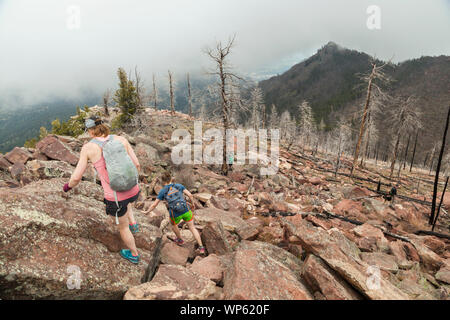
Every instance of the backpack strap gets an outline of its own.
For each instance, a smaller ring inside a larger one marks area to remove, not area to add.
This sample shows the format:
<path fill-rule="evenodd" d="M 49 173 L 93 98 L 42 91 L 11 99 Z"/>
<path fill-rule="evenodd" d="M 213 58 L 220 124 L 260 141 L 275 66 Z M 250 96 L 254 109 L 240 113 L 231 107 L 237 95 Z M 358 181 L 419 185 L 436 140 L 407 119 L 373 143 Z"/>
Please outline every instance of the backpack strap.
<path fill-rule="evenodd" d="M 102 141 L 101 141 L 95 138 L 91 139 L 90 142 L 97 144 L 102 150 L 105 144 L 113 139 L 114 135 L 109 135 L 107 139 L 108 140 Z"/>
<path fill-rule="evenodd" d="M 117 194 L 116 190 L 115 192 L 114 190 L 114 195 L 115 201 L 117 208 L 115 218 L 116 225 L 119 225 L 118 214 L 118 213 L 121 209 L 121 207 L 119 205 Z"/>

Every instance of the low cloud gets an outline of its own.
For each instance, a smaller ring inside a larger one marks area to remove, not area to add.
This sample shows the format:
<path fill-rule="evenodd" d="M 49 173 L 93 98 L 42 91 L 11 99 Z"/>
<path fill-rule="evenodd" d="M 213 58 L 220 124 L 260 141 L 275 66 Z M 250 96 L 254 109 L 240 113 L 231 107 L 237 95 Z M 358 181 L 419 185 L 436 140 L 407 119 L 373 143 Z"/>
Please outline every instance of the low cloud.
<path fill-rule="evenodd" d="M 243 74 L 300 61 L 293 60 L 307 57 L 329 41 L 333 41 L 345 47 L 366 52 L 382 59 L 392 59 L 396 62 L 425 55 L 450 55 L 450 3 L 444 0 L 428 1 L 416 0 L 400 1 L 380 0 L 376 1 L 354 0 L 341 1 L 331 0 L 304 1 L 298 0 L 226 0 L 156 0 L 146 1 L 130 0 L 126 1 L 112 0 L 52 0 L 0 0 L 0 94 L 3 98 L 17 95 L 24 104 L 42 102 L 52 96 L 76 97 L 85 94 L 86 90 L 98 93 L 116 86 L 116 71 L 119 66 L 131 71 L 136 65 L 149 87 L 152 73 L 165 82 L 168 68 L 177 74 L 202 72 L 211 65 L 202 50 L 220 40 L 226 40 L 235 33 L 237 37 L 231 63 Z M 366 11 L 371 4 L 381 8 L 381 30 L 369 30 L 365 24 L 369 16 Z M 80 8 L 79 29 L 75 18 L 76 8 Z M 68 9 L 75 6 L 75 11 Z"/>

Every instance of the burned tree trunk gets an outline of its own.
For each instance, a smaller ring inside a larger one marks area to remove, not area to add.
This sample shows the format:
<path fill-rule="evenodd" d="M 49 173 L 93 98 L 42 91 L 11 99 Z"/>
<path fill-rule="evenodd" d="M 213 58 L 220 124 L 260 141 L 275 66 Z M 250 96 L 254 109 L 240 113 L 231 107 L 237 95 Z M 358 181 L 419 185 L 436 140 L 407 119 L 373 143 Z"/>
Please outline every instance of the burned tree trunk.
<path fill-rule="evenodd" d="M 230 95 L 228 83 L 235 78 L 241 80 L 241 78 L 232 73 L 229 66 L 227 58 L 231 52 L 234 43 L 235 37 L 232 37 L 225 46 L 220 42 L 218 42 L 215 49 L 207 49 L 206 53 L 215 63 L 216 67 L 216 71 L 211 74 L 218 76 L 219 80 L 218 87 L 220 94 L 222 110 L 222 118 L 224 131 L 223 142 L 222 175 L 228 175 L 227 147 L 226 149 L 227 141 L 227 130 L 231 128 L 231 120 L 230 118 L 231 114 Z"/>
<path fill-rule="evenodd" d="M 406 167 L 406 163 L 409 147 L 410 143 L 410 139 L 411 137 L 409 134 L 408 139 L 408 140 L 405 152 L 403 159 L 403 169 L 404 171 Z"/>
<path fill-rule="evenodd" d="M 431 213 L 429 223 L 431 226 L 434 222 L 435 217 L 436 201 L 440 170 L 441 166 L 442 159 L 443 157 L 446 144 L 446 138 L 448 130 L 449 123 L 450 117 L 450 106 L 449 106 L 444 133 L 442 144 L 436 170 L 435 182 L 434 183 L 433 195 Z"/>
<path fill-rule="evenodd" d="M 155 76 L 154 73 L 152 78 L 153 82 L 153 92 L 152 96 L 154 105 L 155 112 L 157 109 L 158 93 L 156 86 Z"/>
<path fill-rule="evenodd" d="M 173 75 L 169 69 L 168 73 L 169 77 L 170 96 L 170 102 L 171 112 L 173 116 L 175 114 L 174 103 L 174 98 L 173 81 Z"/>
<path fill-rule="evenodd" d="M 397 157 L 398 153 L 398 149 L 400 141 L 400 135 L 398 135 L 397 138 L 396 143 L 394 148 L 393 157 L 391 164 L 390 179 L 392 179 L 393 174 Z"/>
<path fill-rule="evenodd" d="M 413 169 L 414 162 L 416 151 L 417 144 L 418 138 L 419 130 L 417 130 L 415 142 L 414 147 L 411 163 L 410 168 L 410 174 L 412 171 L 412 167 Z"/>
<path fill-rule="evenodd" d="M 376 64 L 373 64 L 373 66 L 371 74 L 369 78 L 366 100 L 365 104 L 362 118 L 361 123 L 358 140 L 357 142 L 352 166 L 350 176 L 353 176 L 354 171 L 357 165 L 361 144 L 362 139 L 365 132 L 365 126 L 371 97 L 372 89 L 372 85 L 376 70 Z"/>
<path fill-rule="evenodd" d="M 433 224 L 432 231 L 434 231 L 435 227 L 436 224 L 439 217 L 440 212 L 442 204 L 443 203 L 446 191 L 449 179 L 449 177 L 447 177 L 446 181 L 442 194 L 439 206 L 437 212 L 436 217 Z"/>
<path fill-rule="evenodd" d="M 103 103 L 104 111 L 106 116 L 109 116 L 109 110 L 108 106 L 110 101 L 111 92 L 109 89 L 104 93 L 103 98 Z"/>
<path fill-rule="evenodd" d="M 188 93 L 188 98 L 189 112 L 189 116 L 192 117 L 192 101 L 191 90 L 190 77 L 188 72 L 187 77 Z"/>

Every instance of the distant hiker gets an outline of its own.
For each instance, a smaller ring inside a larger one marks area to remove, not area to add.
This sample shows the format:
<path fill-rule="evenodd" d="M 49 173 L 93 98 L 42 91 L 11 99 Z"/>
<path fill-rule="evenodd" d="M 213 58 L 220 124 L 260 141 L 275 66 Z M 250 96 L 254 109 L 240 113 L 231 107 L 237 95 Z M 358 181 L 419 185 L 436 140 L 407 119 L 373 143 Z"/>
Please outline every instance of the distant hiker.
<path fill-rule="evenodd" d="M 234 170 L 233 169 L 233 166 L 237 152 L 237 138 L 235 135 L 233 138 L 233 152 L 228 158 L 228 166 L 230 171 Z"/>
<path fill-rule="evenodd" d="M 69 183 L 65 184 L 63 190 L 67 192 L 79 184 L 86 169 L 89 160 L 93 165 L 100 179 L 104 192 L 104 202 L 106 205 L 106 214 L 115 217 L 115 221 L 118 226 L 121 238 L 128 249 L 124 249 L 119 252 L 121 256 L 134 264 L 138 264 L 140 259 L 133 234 L 139 231 L 139 228 L 134 217 L 131 203 L 137 200 L 140 192 L 138 181 L 138 172 L 140 169 L 140 164 L 134 152 L 127 139 L 119 136 L 109 134 L 109 130 L 98 117 L 91 117 L 85 121 L 85 126 L 90 135 L 93 139 L 82 147 L 79 161 L 75 170 L 70 179 Z"/>
<path fill-rule="evenodd" d="M 199 250 L 201 254 L 205 254 L 205 249 L 203 246 L 200 235 L 194 225 L 194 216 L 192 211 L 195 209 L 194 199 L 191 193 L 181 184 L 174 184 L 171 175 L 167 172 L 162 175 L 161 182 L 165 185 L 159 193 L 156 200 L 145 213 L 147 214 L 154 210 L 161 201 L 167 201 L 172 229 L 177 237 L 174 241 L 179 245 L 184 244 L 178 226 L 182 220 L 186 222 L 190 230 L 199 246 Z M 192 210 L 189 206 L 184 197 L 184 195 L 188 196 L 191 201 L 192 206 Z"/>
<path fill-rule="evenodd" d="M 389 194 L 388 194 L 384 196 L 385 202 L 388 201 L 390 201 L 390 207 L 392 207 L 392 209 L 395 205 L 395 198 L 397 194 L 397 190 L 398 184 L 397 184 L 394 186 L 393 187 L 391 183 L 390 186 L 392 186 L 391 190 L 390 190 Z"/>

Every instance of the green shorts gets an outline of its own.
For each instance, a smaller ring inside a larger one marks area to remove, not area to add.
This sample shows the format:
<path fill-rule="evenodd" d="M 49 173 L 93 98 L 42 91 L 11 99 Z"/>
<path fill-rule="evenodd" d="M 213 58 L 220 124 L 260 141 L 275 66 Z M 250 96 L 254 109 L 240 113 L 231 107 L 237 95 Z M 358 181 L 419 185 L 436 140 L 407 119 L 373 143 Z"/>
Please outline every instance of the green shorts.
<path fill-rule="evenodd" d="M 170 217 L 171 222 L 175 225 L 178 225 L 181 221 L 182 220 L 186 221 L 184 222 L 189 222 L 193 220 L 194 216 L 191 210 L 189 210 L 189 211 L 179 216 L 174 218 L 171 214 Z"/>

